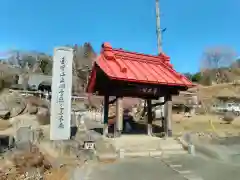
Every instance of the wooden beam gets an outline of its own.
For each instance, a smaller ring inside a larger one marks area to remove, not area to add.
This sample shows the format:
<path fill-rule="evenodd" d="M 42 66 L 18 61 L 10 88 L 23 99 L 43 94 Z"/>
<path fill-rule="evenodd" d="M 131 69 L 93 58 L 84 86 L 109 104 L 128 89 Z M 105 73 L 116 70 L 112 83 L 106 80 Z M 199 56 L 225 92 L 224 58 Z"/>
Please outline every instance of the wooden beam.
<path fill-rule="evenodd" d="M 147 132 L 149 136 L 152 136 L 153 132 L 152 131 L 152 123 L 153 119 L 152 112 L 152 106 L 151 101 L 149 98 L 147 101 L 147 114 L 148 112 L 147 121 Z"/>
<path fill-rule="evenodd" d="M 104 98 L 104 123 L 103 136 L 107 136 L 108 134 L 108 121 L 109 107 L 109 95 L 105 95 Z"/>

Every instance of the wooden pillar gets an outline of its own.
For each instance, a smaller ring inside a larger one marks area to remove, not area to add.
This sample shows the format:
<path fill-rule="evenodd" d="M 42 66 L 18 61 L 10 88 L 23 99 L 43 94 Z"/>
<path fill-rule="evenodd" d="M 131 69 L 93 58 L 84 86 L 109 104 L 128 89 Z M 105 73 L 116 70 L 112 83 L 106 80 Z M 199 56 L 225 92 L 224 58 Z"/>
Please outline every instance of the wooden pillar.
<path fill-rule="evenodd" d="M 115 126 L 114 131 L 115 131 L 114 133 L 115 137 L 117 137 L 121 136 L 121 134 L 123 127 L 123 111 L 122 102 L 122 98 L 118 98 L 116 101 L 116 122 L 114 128 Z"/>
<path fill-rule="evenodd" d="M 148 99 L 147 102 L 147 115 L 148 113 L 147 120 L 147 132 L 149 136 L 152 136 L 152 132 L 153 134 L 152 129 L 152 123 L 153 119 L 152 114 L 152 104 L 150 99 Z"/>
<path fill-rule="evenodd" d="M 168 107 L 163 109 L 165 109 L 164 116 L 165 114 L 164 120 L 165 118 L 165 123 L 164 130 L 166 134 L 167 137 L 172 137 L 172 97 L 173 96 L 169 95 L 165 97 L 166 99 L 165 107 L 166 106 Z"/>
<path fill-rule="evenodd" d="M 103 132 L 103 136 L 107 136 L 108 134 L 108 121 L 109 107 L 109 97 L 110 96 L 106 95 L 104 97 L 104 125 Z"/>

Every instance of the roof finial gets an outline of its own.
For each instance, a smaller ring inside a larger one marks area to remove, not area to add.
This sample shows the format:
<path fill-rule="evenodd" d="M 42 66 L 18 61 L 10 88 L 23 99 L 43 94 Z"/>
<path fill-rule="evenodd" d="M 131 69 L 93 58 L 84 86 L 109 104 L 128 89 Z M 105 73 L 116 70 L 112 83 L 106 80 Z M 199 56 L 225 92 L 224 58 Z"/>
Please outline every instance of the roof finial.
<path fill-rule="evenodd" d="M 170 57 L 163 53 L 161 53 L 157 56 L 159 56 L 163 62 L 171 68 L 173 68 L 173 66 L 170 62 Z"/>
<path fill-rule="evenodd" d="M 106 42 L 102 44 L 102 48 L 104 49 L 107 48 L 112 49 L 112 47 L 110 43 Z"/>
<path fill-rule="evenodd" d="M 111 43 L 103 43 L 102 46 L 102 51 L 103 55 L 105 58 L 107 60 L 115 62 L 118 67 L 119 67 L 121 72 L 124 73 L 128 72 L 127 71 L 127 68 L 122 64 L 121 64 L 115 56 L 114 52 L 110 44 Z"/>

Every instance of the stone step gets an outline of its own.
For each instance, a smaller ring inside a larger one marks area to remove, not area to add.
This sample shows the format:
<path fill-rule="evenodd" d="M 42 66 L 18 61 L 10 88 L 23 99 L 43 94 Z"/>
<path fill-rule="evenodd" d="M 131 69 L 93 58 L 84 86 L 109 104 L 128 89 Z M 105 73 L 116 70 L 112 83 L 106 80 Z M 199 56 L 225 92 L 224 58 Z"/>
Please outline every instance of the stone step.
<path fill-rule="evenodd" d="M 159 157 L 165 155 L 178 155 L 187 154 L 187 151 L 183 150 L 169 150 L 165 151 L 159 150 L 152 150 L 150 151 L 128 151 L 122 152 L 120 153 L 122 154 L 118 153 L 118 157 L 150 157 L 148 156 L 155 157 Z"/>
<path fill-rule="evenodd" d="M 166 150 L 172 149 L 170 150 L 175 149 L 183 149 L 182 144 L 181 144 L 177 142 L 178 143 L 174 143 L 170 144 L 171 143 L 167 144 L 162 144 L 160 145 L 161 149 Z"/>
<path fill-rule="evenodd" d="M 152 157 L 156 156 L 160 156 L 162 155 L 162 151 L 136 151 L 134 152 L 124 152 L 122 156 L 123 157 L 147 157 L 152 156 Z"/>
<path fill-rule="evenodd" d="M 171 150 L 163 151 L 163 154 L 166 155 L 179 155 L 188 154 L 188 152 L 182 149 L 183 150 Z"/>
<path fill-rule="evenodd" d="M 102 154 L 114 154 L 115 152 L 115 147 L 114 149 L 113 145 L 103 141 L 96 141 L 95 145 L 96 151 L 97 153 Z"/>
<path fill-rule="evenodd" d="M 126 147 L 128 148 L 122 147 L 118 148 L 118 150 L 120 149 L 124 149 L 126 153 L 127 152 L 131 152 L 146 151 L 161 151 L 165 152 L 166 150 L 166 152 L 171 151 L 177 152 L 178 151 L 185 151 L 182 146 L 183 145 L 179 144 L 177 145 L 173 145 L 172 147 L 172 145 L 160 147 L 161 148 L 157 148 L 151 147 L 153 148 L 147 147 L 134 147 L 136 146 L 130 147 Z"/>
<path fill-rule="evenodd" d="M 116 154 L 110 153 L 112 154 L 98 154 L 96 155 L 99 162 L 106 163 L 110 163 L 115 162 L 118 158 L 117 154 Z"/>

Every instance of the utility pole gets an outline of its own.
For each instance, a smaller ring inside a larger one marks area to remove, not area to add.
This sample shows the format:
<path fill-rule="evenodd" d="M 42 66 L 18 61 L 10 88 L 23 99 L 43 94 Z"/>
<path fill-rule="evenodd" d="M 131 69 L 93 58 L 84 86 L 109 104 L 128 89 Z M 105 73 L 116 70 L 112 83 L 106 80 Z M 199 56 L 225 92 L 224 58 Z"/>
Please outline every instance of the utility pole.
<path fill-rule="evenodd" d="M 160 23 L 160 15 L 159 0 L 155 0 L 156 16 L 156 26 L 157 42 L 158 54 L 162 53 L 162 33 Z M 161 106 L 161 112 L 163 118 L 164 115 L 164 106 Z M 164 97 L 160 97 L 162 98 L 159 98 L 160 102 L 164 102 Z"/>
<path fill-rule="evenodd" d="M 162 52 L 162 32 L 163 32 L 161 28 L 160 22 L 160 15 L 159 0 L 155 0 L 156 16 L 156 26 L 157 42 L 158 54 L 161 54 Z M 162 118 L 164 118 L 164 129 L 166 136 L 171 136 L 171 124 L 172 123 L 168 122 L 172 120 L 169 117 L 169 111 L 168 111 L 170 103 L 166 102 L 164 106 L 163 104 L 161 107 L 161 110 Z M 160 102 L 164 102 L 164 97 L 161 97 L 159 98 Z M 169 130 L 170 128 L 170 132 L 169 134 Z"/>
<path fill-rule="evenodd" d="M 160 11 L 159 4 L 159 0 L 155 0 L 156 12 L 156 26 L 157 42 L 158 52 L 159 54 L 162 53 L 162 35 L 160 23 Z"/>
<path fill-rule="evenodd" d="M 159 4 L 159 0 L 155 0 L 156 16 L 156 26 L 157 42 L 158 54 L 162 53 L 162 40 L 160 22 L 160 13 Z M 146 102 L 148 115 L 147 126 L 147 132 L 149 136 L 152 136 L 152 117 L 153 119 L 152 114 L 152 101 L 149 99 L 147 99 Z M 161 112 L 162 118 L 164 115 L 164 109 L 162 105 L 161 107 Z M 162 102 L 164 101 L 164 98 L 162 97 L 158 99 Z"/>

